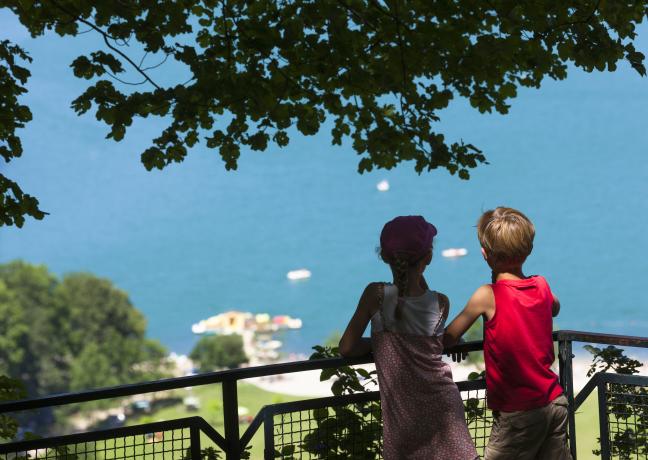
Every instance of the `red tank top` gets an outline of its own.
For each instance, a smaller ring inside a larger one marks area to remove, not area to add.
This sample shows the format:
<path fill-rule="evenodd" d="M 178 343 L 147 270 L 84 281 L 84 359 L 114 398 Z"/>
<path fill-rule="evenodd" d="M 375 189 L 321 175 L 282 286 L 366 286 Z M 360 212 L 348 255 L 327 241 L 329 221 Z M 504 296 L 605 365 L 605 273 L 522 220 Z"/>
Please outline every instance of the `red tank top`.
<path fill-rule="evenodd" d="M 494 410 L 509 412 L 533 409 L 547 405 L 563 392 L 557 376 L 550 368 L 555 359 L 552 336 L 552 314 L 553 296 L 545 279 L 539 275 L 520 280 L 501 280 L 491 285 L 494 293 L 496 310 L 492 319 L 485 322 L 484 335 L 484 355 L 486 367 L 487 399 L 489 407 Z"/>

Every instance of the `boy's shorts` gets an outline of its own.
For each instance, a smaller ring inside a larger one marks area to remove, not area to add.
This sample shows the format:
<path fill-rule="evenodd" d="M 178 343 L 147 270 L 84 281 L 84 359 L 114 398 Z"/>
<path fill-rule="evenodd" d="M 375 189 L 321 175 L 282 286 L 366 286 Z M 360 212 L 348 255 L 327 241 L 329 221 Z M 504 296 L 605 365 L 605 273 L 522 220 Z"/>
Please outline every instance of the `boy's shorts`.
<path fill-rule="evenodd" d="M 502 460 L 506 459 L 527 460 L 570 460 L 571 456 L 567 440 L 568 403 L 566 396 L 562 395 L 546 406 L 528 411 L 504 412 L 494 412 L 494 419 L 489 442 L 486 448 L 484 458 L 486 460 Z"/>

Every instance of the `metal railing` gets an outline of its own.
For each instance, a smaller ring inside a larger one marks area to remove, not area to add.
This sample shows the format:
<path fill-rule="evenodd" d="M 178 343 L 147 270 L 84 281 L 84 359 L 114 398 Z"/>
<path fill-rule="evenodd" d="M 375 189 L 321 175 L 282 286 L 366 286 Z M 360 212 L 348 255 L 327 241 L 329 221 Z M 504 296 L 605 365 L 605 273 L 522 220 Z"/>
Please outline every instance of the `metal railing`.
<path fill-rule="evenodd" d="M 224 446 L 225 440 L 201 417 L 190 417 L 175 420 L 145 424 L 129 427 L 122 427 L 76 434 L 2 444 L 1 456 L 8 459 L 51 458 L 60 459 L 101 458 L 105 459 L 154 458 L 175 458 L 189 460 L 201 458 L 200 447 L 200 434 L 205 434 L 215 445 Z"/>
<path fill-rule="evenodd" d="M 0 459 L 8 460 L 20 458 L 113 459 L 143 458 L 162 459 L 196 459 L 201 457 L 201 432 L 213 444 L 224 452 L 227 460 L 239 459 L 256 432 L 264 425 L 265 458 L 324 458 L 332 443 L 343 442 L 335 427 L 343 425 L 341 417 L 357 417 L 357 433 L 344 433 L 344 446 L 337 446 L 355 458 L 376 458 L 380 457 L 381 429 L 378 392 L 372 392 L 267 405 L 260 411 L 241 436 L 238 413 L 238 381 L 258 377 L 371 363 L 373 356 L 351 359 L 335 358 L 285 363 L 221 371 L 183 377 L 0 403 L 0 415 L 18 412 L 211 384 L 222 384 L 223 436 L 199 416 L 120 428 L 41 439 L 0 444 Z M 646 458 L 646 442 L 636 433 L 644 433 L 648 419 L 648 377 L 598 373 L 594 376 L 578 395 L 574 393 L 572 360 L 573 356 L 572 343 L 577 342 L 648 348 L 648 338 L 570 331 L 558 331 L 553 334 L 558 346 L 559 377 L 569 401 L 569 441 L 572 454 L 576 460 L 576 433 L 575 412 L 594 389 L 598 389 L 601 444 L 601 454 L 604 460 L 635 448 L 637 458 Z M 485 405 L 485 381 L 457 382 L 467 407 L 467 421 L 478 450 L 482 453 L 490 432 L 491 416 Z M 482 350 L 482 341 L 460 344 L 447 352 L 465 352 Z"/>

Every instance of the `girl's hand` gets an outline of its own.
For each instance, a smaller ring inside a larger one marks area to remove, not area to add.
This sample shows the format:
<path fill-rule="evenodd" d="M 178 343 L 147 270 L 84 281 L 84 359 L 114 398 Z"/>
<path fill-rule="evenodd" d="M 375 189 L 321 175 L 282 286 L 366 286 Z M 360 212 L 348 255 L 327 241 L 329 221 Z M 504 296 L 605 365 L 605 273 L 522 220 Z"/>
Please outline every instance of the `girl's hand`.
<path fill-rule="evenodd" d="M 453 362 L 459 363 L 464 360 L 468 358 L 468 352 L 451 352 L 447 353 L 446 352 L 446 356 L 451 357 Z M 459 345 L 466 342 L 463 338 L 460 338 L 457 344 L 458 345 Z"/>

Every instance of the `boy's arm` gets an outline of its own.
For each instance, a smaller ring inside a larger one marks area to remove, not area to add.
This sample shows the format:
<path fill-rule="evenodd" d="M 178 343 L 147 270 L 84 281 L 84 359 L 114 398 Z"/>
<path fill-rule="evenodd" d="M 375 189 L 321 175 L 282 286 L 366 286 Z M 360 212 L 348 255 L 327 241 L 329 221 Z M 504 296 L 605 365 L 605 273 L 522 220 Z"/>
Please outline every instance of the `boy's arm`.
<path fill-rule="evenodd" d="M 558 316 L 558 315 L 560 311 L 560 306 L 561 306 L 560 302 L 558 298 L 555 294 L 552 293 L 553 299 L 552 312 L 552 316 L 554 317 Z"/>
<path fill-rule="evenodd" d="M 446 348 L 456 345 L 461 337 L 482 314 L 488 319 L 493 317 L 495 310 L 495 301 L 492 289 L 489 285 L 484 285 L 477 289 L 468 302 L 460 314 L 446 327 L 443 341 Z"/>
<path fill-rule="evenodd" d="M 339 353 L 345 357 L 362 356 L 371 352 L 371 344 L 370 339 L 361 337 L 363 334 L 371 318 L 379 306 L 380 291 L 383 286 L 379 283 L 371 283 L 365 289 L 359 301 L 357 308 L 346 329 L 339 343 Z"/>

